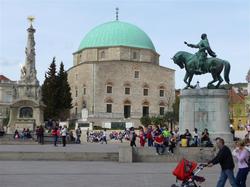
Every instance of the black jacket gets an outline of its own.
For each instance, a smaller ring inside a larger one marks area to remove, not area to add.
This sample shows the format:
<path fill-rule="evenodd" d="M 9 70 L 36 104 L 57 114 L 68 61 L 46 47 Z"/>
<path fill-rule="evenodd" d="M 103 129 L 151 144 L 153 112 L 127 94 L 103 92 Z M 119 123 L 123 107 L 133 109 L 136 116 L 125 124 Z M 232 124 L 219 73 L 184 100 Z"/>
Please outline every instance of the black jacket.
<path fill-rule="evenodd" d="M 215 164 L 213 165 L 220 163 L 222 170 L 230 169 L 234 169 L 234 163 L 231 151 L 228 147 L 224 145 L 219 151 L 214 159 L 209 162 L 210 163 Z"/>

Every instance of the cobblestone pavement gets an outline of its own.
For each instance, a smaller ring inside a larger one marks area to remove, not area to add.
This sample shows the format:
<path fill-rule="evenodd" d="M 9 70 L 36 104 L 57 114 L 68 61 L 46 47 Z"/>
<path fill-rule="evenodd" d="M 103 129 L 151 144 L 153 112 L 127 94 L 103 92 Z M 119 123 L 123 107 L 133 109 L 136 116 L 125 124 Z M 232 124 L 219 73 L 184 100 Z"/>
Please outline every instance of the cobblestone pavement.
<path fill-rule="evenodd" d="M 175 178 L 171 173 L 172 169 L 176 166 L 176 163 L 134 163 L 124 164 L 113 162 L 75 162 L 71 161 L 67 162 L 43 161 L 0 161 L 0 186 L 3 187 L 170 187 L 172 183 L 175 183 Z M 215 187 L 220 170 L 220 166 L 215 166 L 211 168 L 205 168 L 199 175 L 206 177 L 206 182 L 201 187 Z M 231 186 L 227 183 L 226 187 Z M 250 180 L 248 179 L 248 184 L 250 184 Z"/>

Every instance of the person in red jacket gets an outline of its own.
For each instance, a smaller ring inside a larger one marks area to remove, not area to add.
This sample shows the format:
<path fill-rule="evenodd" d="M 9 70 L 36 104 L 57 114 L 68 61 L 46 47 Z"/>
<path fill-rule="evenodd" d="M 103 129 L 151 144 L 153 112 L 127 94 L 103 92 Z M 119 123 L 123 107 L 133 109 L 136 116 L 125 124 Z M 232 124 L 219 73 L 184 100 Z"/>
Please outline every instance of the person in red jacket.
<path fill-rule="evenodd" d="M 54 138 L 54 146 L 57 146 L 58 137 L 60 136 L 60 129 L 57 128 L 59 127 L 55 127 L 55 129 L 54 127 L 52 131 L 52 135 Z"/>
<path fill-rule="evenodd" d="M 139 132 L 140 144 L 141 147 L 144 147 L 145 143 L 145 134 L 143 128 L 141 128 Z"/>
<path fill-rule="evenodd" d="M 162 154 L 163 154 L 165 150 L 164 141 L 164 137 L 161 133 L 157 135 L 156 136 L 154 141 L 156 149 L 156 153 L 157 155 Z M 160 149 L 161 147 L 161 151 L 160 153 Z"/>

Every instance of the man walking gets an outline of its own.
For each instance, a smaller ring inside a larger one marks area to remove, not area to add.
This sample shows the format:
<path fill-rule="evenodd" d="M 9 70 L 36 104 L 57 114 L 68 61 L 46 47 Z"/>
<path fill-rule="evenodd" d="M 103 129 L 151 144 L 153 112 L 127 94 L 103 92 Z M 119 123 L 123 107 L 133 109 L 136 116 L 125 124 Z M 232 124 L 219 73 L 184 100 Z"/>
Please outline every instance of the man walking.
<path fill-rule="evenodd" d="M 214 159 L 208 162 L 208 166 L 211 167 L 216 164 L 220 163 L 222 171 L 221 169 L 221 172 L 220 177 L 217 183 L 217 186 L 215 187 L 224 187 L 227 179 L 228 178 L 230 183 L 232 187 L 238 187 L 236 183 L 236 180 L 234 176 L 234 170 L 233 172 L 234 167 L 234 163 L 231 151 L 230 150 L 227 146 L 224 145 L 224 139 L 218 137 L 217 139 L 216 137 L 216 144 L 219 149 L 219 151 Z"/>
<path fill-rule="evenodd" d="M 42 144 L 43 146 L 44 142 L 44 129 L 42 125 L 41 124 L 38 130 L 39 137 L 38 135 L 39 139 L 39 144 Z"/>
<path fill-rule="evenodd" d="M 76 143 L 79 144 L 81 143 L 80 136 L 81 138 L 81 133 L 82 133 L 80 128 L 79 126 L 76 130 L 76 135 L 77 139 L 76 137 Z"/>
<path fill-rule="evenodd" d="M 66 142 L 67 130 L 66 125 L 61 129 L 61 133 L 63 146 L 64 148 L 66 146 Z"/>

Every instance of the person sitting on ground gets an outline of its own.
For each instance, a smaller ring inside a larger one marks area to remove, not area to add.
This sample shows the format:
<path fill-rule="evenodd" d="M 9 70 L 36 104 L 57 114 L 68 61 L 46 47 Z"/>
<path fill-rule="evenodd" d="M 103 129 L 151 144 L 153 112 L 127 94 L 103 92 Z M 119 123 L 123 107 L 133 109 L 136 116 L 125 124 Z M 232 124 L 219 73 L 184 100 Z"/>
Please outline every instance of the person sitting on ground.
<path fill-rule="evenodd" d="M 15 139 L 19 139 L 20 137 L 18 130 L 15 130 L 13 138 Z"/>
<path fill-rule="evenodd" d="M 193 136 L 193 140 L 194 140 L 193 146 L 197 147 L 198 146 L 199 140 L 198 129 L 196 128 L 194 128 Z"/>
<path fill-rule="evenodd" d="M 176 145 L 176 137 L 172 132 L 171 134 L 170 141 L 169 150 L 167 150 L 173 154 L 174 153 L 174 149 Z"/>
<path fill-rule="evenodd" d="M 27 135 L 26 130 L 24 127 L 23 130 L 21 133 L 20 137 L 23 139 L 25 139 Z"/>
<path fill-rule="evenodd" d="M 201 143 L 207 147 L 211 145 L 210 136 L 209 138 L 208 128 L 207 130 L 205 127 L 204 132 L 202 132 L 201 141 Z"/>
<path fill-rule="evenodd" d="M 30 128 L 27 128 L 26 132 L 26 136 L 29 140 L 30 139 L 32 138 L 31 133 L 29 129 Z"/>
<path fill-rule="evenodd" d="M 184 135 L 184 136 L 187 140 L 187 146 L 191 145 L 190 144 L 190 140 L 192 139 L 192 136 L 188 129 L 186 129 Z"/>
<path fill-rule="evenodd" d="M 156 149 L 156 153 L 157 155 L 162 154 L 164 154 L 165 150 L 164 141 L 164 136 L 160 133 L 158 134 L 156 134 L 154 141 L 154 142 Z M 160 153 L 160 149 L 161 147 L 161 151 Z"/>

